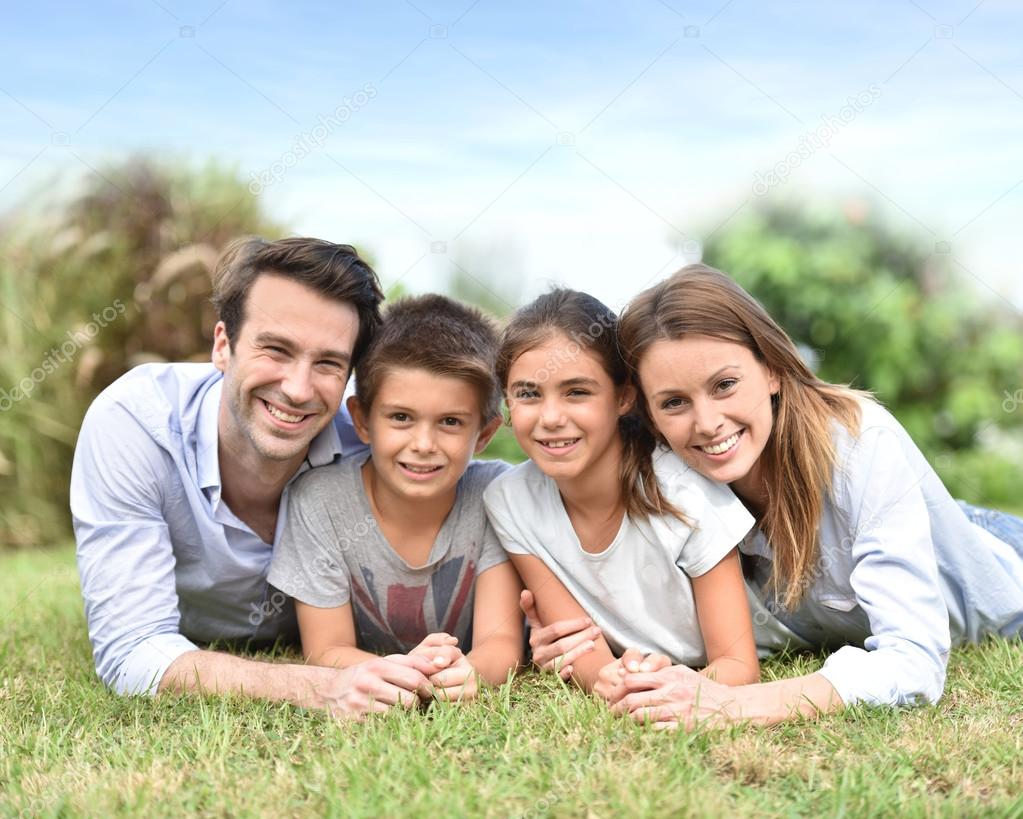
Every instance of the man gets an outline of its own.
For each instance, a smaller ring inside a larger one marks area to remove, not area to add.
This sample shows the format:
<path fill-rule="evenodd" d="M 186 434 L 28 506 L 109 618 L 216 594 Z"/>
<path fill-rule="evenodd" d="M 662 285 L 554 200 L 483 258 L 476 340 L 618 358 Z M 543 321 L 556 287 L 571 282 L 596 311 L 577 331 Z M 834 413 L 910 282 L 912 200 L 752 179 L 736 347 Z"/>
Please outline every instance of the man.
<path fill-rule="evenodd" d="M 233 242 L 217 262 L 213 299 L 221 318 L 214 329 L 213 364 L 154 364 L 135 368 L 105 390 L 94 402 L 83 421 L 72 470 L 71 501 L 83 595 L 97 673 L 115 691 L 126 694 L 192 690 L 231 692 L 355 715 L 397 703 L 410 705 L 429 689 L 424 673 L 433 667 L 417 658 L 382 658 L 343 670 L 257 661 L 199 647 L 214 641 L 263 645 L 296 635 L 292 602 L 266 584 L 275 539 L 283 527 L 288 487 L 298 474 L 341 457 L 343 437 L 357 446 L 348 416 L 338 411 L 348 378 L 380 322 L 381 291 L 375 274 L 350 246 L 297 237 L 273 242 L 251 238 Z"/>

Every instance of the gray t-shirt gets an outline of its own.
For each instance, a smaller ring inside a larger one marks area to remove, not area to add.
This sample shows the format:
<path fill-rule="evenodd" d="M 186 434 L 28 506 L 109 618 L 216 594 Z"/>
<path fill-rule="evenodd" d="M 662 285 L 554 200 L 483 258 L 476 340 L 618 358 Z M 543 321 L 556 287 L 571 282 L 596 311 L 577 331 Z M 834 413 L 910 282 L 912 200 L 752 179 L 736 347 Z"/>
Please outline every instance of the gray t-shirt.
<path fill-rule="evenodd" d="M 297 600 L 319 608 L 335 608 L 351 602 L 360 649 L 380 653 L 407 653 L 429 633 L 444 631 L 458 638 L 462 650 L 471 648 L 475 579 L 482 573 L 508 559 L 488 521 L 482 497 L 488 483 L 510 467 L 501 461 L 473 461 L 458 483 L 455 504 L 442 525 L 425 565 L 413 568 L 396 553 L 376 523 L 362 482 L 361 468 L 370 454 L 365 452 L 303 474 L 290 488 L 286 525 L 274 553 L 268 576 L 269 583 Z"/>

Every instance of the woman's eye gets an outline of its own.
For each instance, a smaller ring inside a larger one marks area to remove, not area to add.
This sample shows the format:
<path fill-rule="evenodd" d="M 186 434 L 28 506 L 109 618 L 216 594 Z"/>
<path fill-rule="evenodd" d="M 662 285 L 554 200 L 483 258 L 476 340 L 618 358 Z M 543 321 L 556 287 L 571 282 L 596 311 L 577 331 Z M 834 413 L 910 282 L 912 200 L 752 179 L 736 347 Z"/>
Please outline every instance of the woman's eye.
<path fill-rule="evenodd" d="M 718 392 L 725 392 L 731 389 L 738 383 L 738 379 L 730 378 L 728 379 L 724 379 L 718 383 L 717 388 Z"/>
<path fill-rule="evenodd" d="M 684 402 L 682 398 L 677 397 L 673 397 L 662 402 L 661 407 L 662 410 L 669 410 L 681 408 Z"/>

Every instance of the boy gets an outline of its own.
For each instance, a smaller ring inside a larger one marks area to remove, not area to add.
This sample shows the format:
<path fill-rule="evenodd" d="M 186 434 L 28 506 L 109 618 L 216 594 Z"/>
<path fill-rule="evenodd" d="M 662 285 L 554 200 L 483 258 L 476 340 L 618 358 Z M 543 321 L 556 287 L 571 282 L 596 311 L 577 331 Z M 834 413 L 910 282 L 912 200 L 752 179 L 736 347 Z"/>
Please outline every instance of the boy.
<path fill-rule="evenodd" d="M 270 568 L 269 582 L 295 599 L 304 656 L 312 664 L 345 667 L 382 654 L 420 654 L 433 661 L 432 691 L 397 691 L 399 701 L 408 706 L 432 694 L 447 699 L 471 699 L 477 692 L 477 676 L 497 685 L 521 662 L 522 619 L 518 606 L 520 583 L 486 517 L 481 495 L 489 482 L 508 467 L 501 462 L 470 462 L 484 449 L 500 425 L 500 390 L 493 372 L 498 340 L 492 324 L 478 311 L 436 294 L 400 300 L 391 306 L 357 373 L 356 394 L 348 402 L 356 432 L 370 450 L 304 475 L 291 489 L 287 524 Z"/>

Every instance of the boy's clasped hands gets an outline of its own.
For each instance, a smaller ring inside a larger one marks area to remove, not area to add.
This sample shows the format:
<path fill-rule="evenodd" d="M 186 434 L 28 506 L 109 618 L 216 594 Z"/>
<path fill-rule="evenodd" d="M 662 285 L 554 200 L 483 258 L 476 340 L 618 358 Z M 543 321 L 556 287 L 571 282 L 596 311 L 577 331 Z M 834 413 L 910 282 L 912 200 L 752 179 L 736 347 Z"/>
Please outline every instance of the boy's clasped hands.
<path fill-rule="evenodd" d="M 427 678 L 432 687 L 430 693 L 433 698 L 445 701 L 464 701 L 474 699 L 479 692 L 477 672 L 459 647 L 457 637 L 439 631 L 428 635 L 408 654 L 428 659 L 435 670 Z"/>

